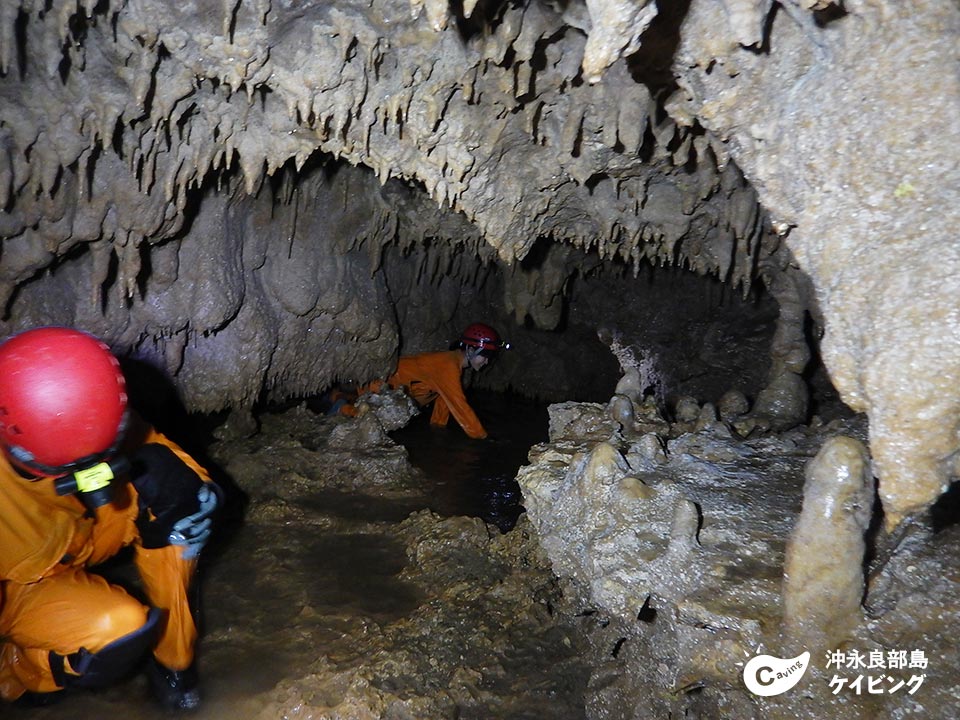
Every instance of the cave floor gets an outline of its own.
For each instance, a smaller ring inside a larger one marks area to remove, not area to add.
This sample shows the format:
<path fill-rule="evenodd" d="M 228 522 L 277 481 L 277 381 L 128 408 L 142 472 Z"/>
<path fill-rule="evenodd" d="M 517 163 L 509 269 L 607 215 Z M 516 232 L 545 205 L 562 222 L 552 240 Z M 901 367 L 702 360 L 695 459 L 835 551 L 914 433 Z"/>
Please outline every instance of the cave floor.
<path fill-rule="evenodd" d="M 508 533 L 475 517 L 434 515 L 435 489 L 408 463 L 403 446 L 390 444 L 358 451 L 325 447 L 332 422 L 300 410 L 265 418 L 261 432 L 252 439 L 219 443 L 210 450 L 231 496 L 226 527 L 205 554 L 202 570 L 202 637 L 199 654 L 204 705 L 192 716 L 214 720 L 244 718 L 482 718 L 499 717 L 573 720 L 584 715 L 582 695 L 588 676 L 574 630 L 552 613 L 560 591 L 524 520 Z M 131 720 L 149 720 L 170 717 L 151 703 L 143 675 L 133 675 L 128 681 L 103 691 L 78 693 L 45 708 L 4 708 L 4 717 L 52 720 L 116 716 Z M 104 573 L 129 585 L 128 567 L 119 562 Z"/>
<path fill-rule="evenodd" d="M 642 652 L 644 632 L 654 637 L 660 624 L 634 623 L 633 636 L 592 610 L 557 581 L 526 513 L 509 530 L 461 512 L 463 498 L 455 480 L 445 484 L 415 468 L 408 450 L 361 420 L 328 419 L 298 407 L 261 418 L 261 431 L 251 438 L 219 441 L 209 448 L 211 464 L 229 497 L 219 534 L 204 553 L 201 578 L 202 636 L 198 658 L 205 704 L 193 717 L 212 719 L 432 720 L 436 718 L 538 720 L 633 717 L 630 709 L 644 706 L 629 692 L 610 694 L 621 677 L 635 693 L 645 693 L 651 658 Z M 839 718 L 956 717 L 958 658 L 949 632 L 957 617 L 958 560 L 954 551 L 960 525 L 952 525 L 931 541 L 923 532 L 907 536 L 870 595 L 876 606 L 854 645 L 861 649 L 925 650 L 932 665 L 917 697 L 902 695 L 878 706 L 849 696 L 799 697 L 788 707 L 745 700 L 737 677 L 710 690 L 722 702 L 739 696 L 738 714 L 696 713 L 688 717 L 822 717 L 822 709 Z M 152 705 L 142 675 L 98 693 L 79 693 L 47 708 L 3 708 L 3 718 L 50 720 L 120 716 L 130 720 L 155 720 L 170 717 Z M 799 487 L 795 444 L 787 439 L 756 440 L 749 464 L 741 460 L 736 475 L 765 478 L 768 492 L 786 499 L 781 525 L 799 510 Z M 723 468 L 710 437 L 690 434 L 675 444 L 683 475 L 707 510 L 716 505 L 699 470 Z M 735 512 L 725 519 L 743 547 L 767 526 Z M 743 572 L 755 583 L 779 585 L 767 569 L 744 562 Z M 119 563 L 105 569 L 107 576 L 129 584 L 129 567 Z M 459 454 L 446 473 L 452 479 L 467 458 Z M 719 530 L 700 534 L 706 548 Z"/>

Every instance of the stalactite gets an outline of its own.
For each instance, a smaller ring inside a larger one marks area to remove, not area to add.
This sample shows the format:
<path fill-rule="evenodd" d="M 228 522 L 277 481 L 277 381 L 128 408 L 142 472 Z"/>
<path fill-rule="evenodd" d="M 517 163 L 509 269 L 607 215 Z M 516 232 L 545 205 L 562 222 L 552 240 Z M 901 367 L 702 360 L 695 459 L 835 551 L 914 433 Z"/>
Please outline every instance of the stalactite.
<path fill-rule="evenodd" d="M 46 141 L 45 137 L 40 141 L 44 143 L 42 153 L 39 159 L 41 172 L 40 189 L 52 196 L 58 180 L 62 172 L 62 164 L 54 146 Z"/>
<path fill-rule="evenodd" d="M 658 13 L 656 4 L 650 0 L 587 0 L 587 6 L 592 24 L 584 52 L 582 64 L 584 78 L 588 83 L 595 84 L 601 79 L 603 71 L 621 57 L 632 54 L 639 48 L 641 35 Z"/>
<path fill-rule="evenodd" d="M 686 165 L 690 159 L 690 155 L 692 146 L 692 137 L 690 133 L 686 133 L 680 144 L 674 152 L 671 157 L 673 164 L 678 167 L 682 167 Z"/>
<path fill-rule="evenodd" d="M 580 138 L 584 115 L 581 106 L 568 106 L 568 111 L 562 132 L 560 146 L 563 151 L 572 155 L 575 151 Z"/>
<path fill-rule="evenodd" d="M 676 136 L 678 131 L 678 126 L 670 119 L 668 118 L 659 123 L 651 124 L 651 129 L 656 141 L 654 149 L 654 156 L 659 159 L 666 159 L 670 157 L 669 146 Z"/>
<path fill-rule="evenodd" d="M 468 103 L 472 103 L 474 98 L 474 90 L 477 80 L 479 70 L 477 65 L 473 65 L 464 72 L 459 81 L 460 86 L 464 97 Z"/>
<path fill-rule="evenodd" d="M 139 68 L 135 71 L 133 87 L 133 95 L 137 108 L 143 108 L 147 94 L 155 77 L 155 68 L 157 60 L 155 55 L 147 51 L 140 56 Z"/>
<path fill-rule="evenodd" d="M 113 255 L 113 245 L 107 238 L 103 238 L 90 244 L 89 249 L 92 259 L 92 268 L 90 280 L 91 304 L 98 306 L 102 303 L 102 290 L 109 274 L 111 259 Z"/>
<path fill-rule="evenodd" d="M 15 31 L 15 26 L 20 10 L 19 3 L 8 2 L 0 4 L 0 74 L 6 75 L 11 69 L 10 65 L 14 53 L 17 49 L 17 41 Z"/>
<path fill-rule="evenodd" d="M 240 159 L 240 163 L 243 176 L 245 189 L 248 195 L 254 194 L 262 179 L 264 163 L 262 159 L 251 158 L 246 154 L 241 154 Z"/>
<path fill-rule="evenodd" d="M 544 5 L 537 3 L 530 3 L 524 10 L 524 24 L 520 35 L 514 43 L 515 50 L 518 58 L 528 62 L 534 58 L 539 43 L 546 40 L 563 28 L 562 20 L 554 13 L 548 13 Z"/>
<path fill-rule="evenodd" d="M 218 187 L 236 157 L 244 180 L 236 186 L 250 194 L 289 160 L 299 173 L 316 150 L 374 170 L 383 185 L 393 176 L 421 181 L 437 205 L 454 207 L 491 234 L 489 244 L 476 233 L 458 245 L 490 262 L 498 251 L 509 260 L 526 253 L 538 233 L 578 248 L 596 247 L 603 258 L 623 257 L 637 267 L 642 258 L 669 255 L 642 216 L 647 184 L 658 171 L 633 156 L 641 149 L 653 104 L 646 90 L 617 67 L 605 73 L 608 83 L 582 86 L 577 79 L 584 40 L 580 30 L 571 32 L 548 3 L 506 7 L 489 33 L 462 43 L 452 26 L 436 37 L 424 31 L 439 3 L 415 24 L 400 18 L 395 35 L 380 40 L 385 25 L 344 9 L 303 7 L 304 21 L 316 22 L 314 33 L 302 33 L 312 44 L 291 68 L 290 48 L 278 43 L 257 78 L 263 89 L 260 103 L 253 102 L 252 61 L 258 54 L 240 55 L 240 48 L 254 48 L 261 39 L 248 28 L 258 11 L 265 21 L 268 2 L 222 0 L 224 29 L 229 15 L 242 23 L 233 28 L 239 65 L 216 56 L 223 45 L 201 46 L 163 26 L 149 27 L 136 4 L 119 5 L 123 14 L 109 31 L 102 1 L 88 43 L 99 32 L 108 40 L 102 50 L 122 58 L 116 78 L 94 79 L 90 71 L 70 73 L 71 94 L 103 89 L 103 102 L 94 106 L 88 97 L 64 114 L 82 117 L 85 154 L 73 153 L 66 138 L 75 131 L 63 125 L 57 139 L 45 135 L 32 143 L 19 137 L 0 140 L 0 198 L 18 188 L 14 162 L 31 145 L 33 167 L 25 170 L 32 186 L 50 189 L 69 158 L 80 157 L 79 177 L 96 170 L 106 203 L 112 194 L 101 164 L 86 171 L 93 145 L 112 163 L 115 148 L 143 195 L 143 224 L 170 232 L 176 214 L 213 171 Z M 355 246 L 370 252 L 370 266 L 379 267 L 378 247 L 399 234 L 400 220 L 394 211 L 372 220 L 373 227 L 354 236 Z M 482 278 L 484 271 L 444 248 L 429 271 Z M 686 212 L 702 208 L 702 189 L 710 183 L 696 178 L 680 191 L 675 204 Z M 618 180 L 583 185 L 615 147 Z M 514 179 L 539 172 L 539 181 L 517 191 L 496 177 L 494 166 Z M 420 242 L 434 248 L 450 231 L 439 226 L 421 232 Z M 425 42 L 423 47 L 391 47 L 390 40 L 410 31 Z M 673 161 L 710 141 L 686 135 Z M 33 24 L 44 22 L 49 36 L 56 19 L 37 20 L 30 12 L 30 38 L 45 36 Z M 128 293 L 136 286 L 132 263 L 120 283 Z M 15 38 L 3 41 L 0 57 L 15 58 Z M 664 231 L 681 250 L 686 230 Z M 570 222 L 556 220 L 559 207 L 570 208 Z M 96 222 L 120 224 L 117 237 L 130 230 L 115 218 Z M 526 104 L 516 100 L 535 89 L 536 97 Z M 524 132 L 535 141 L 526 147 L 517 140 Z M 300 377 L 283 369 L 276 378 Z M 150 116 L 138 117 L 149 99 Z M 214 35 L 222 18 L 211 17 Z M 55 2 L 57 10 L 77 4 Z M 468 0 L 464 15 L 475 10 Z M 93 68 L 95 54 L 86 55 Z"/>
<path fill-rule="evenodd" d="M 8 133 L 0 129 L 0 209 L 5 208 L 8 204 L 9 200 L 13 193 L 13 189 L 14 169 Z"/>
<path fill-rule="evenodd" d="M 157 177 L 157 168 L 156 164 L 159 154 L 159 150 L 155 149 L 148 153 L 146 163 L 142 172 L 142 176 L 148 180 L 143 189 L 144 193 L 149 193 L 155 185 Z"/>
<path fill-rule="evenodd" d="M 744 46 L 758 46 L 764 41 L 764 29 L 767 17 L 771 11 L 773 0 L 723 0 L 724 7 L 732 33 L 737 42 Z"/>
<path fill-rule="evenodd" d="M 117 274 L 117 286 L 122 298 L 127 300 L 135 296 L 137 286 L 137 278 L 141 269 L 141 257 L 139 247 L 139 240 L 134 240 L 132 231 L 127 231 L 125 238 L 120 244 L 115 244 L 114 249 L 117 254 L 118 261 Z"/>
<path fill-rule="evenodd" d="M 58 37 L 61 45 L 69 43 L 72 39 L 72 34 L 70 28 L 70 21 L 76 10 L 76 1 L 65 0 L 56 11 L 56 21 Z"/>
<path fill-rule="evenodd" d="M 449 11 L 448 0 L 422 0 L 424 6 L 426 10 L 427 18 L 430 25 L 437 32 L 444 30 L 447 26 Z M 421 0 L 417 0 L 418 5 Z"/>
<path fill-rule="evenodd" d="M 515 97 L 520 98 L 527 94 L 531 90 L 533 71 L 531 65 L 527 62 L 519 62 L 514 67 L 514 86 L 513 93 Z"/>

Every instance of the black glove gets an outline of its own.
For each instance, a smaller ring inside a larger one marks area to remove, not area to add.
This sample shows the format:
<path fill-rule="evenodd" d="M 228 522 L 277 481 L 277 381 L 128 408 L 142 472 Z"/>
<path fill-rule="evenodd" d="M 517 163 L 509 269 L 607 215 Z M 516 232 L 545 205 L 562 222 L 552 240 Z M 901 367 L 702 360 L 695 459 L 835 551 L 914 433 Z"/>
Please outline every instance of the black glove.
<path fill-rule="evenodd" d="M 185 557 L 195 557 L 209 538 L 212 523 L 211 516 L 218 503 L 218 488 L 212 483 L 207 483 L 167 446 L 150 443 L 138 449 L 132 458 L 132 483 L 138 492 L 140 513 L 137 522 L 144 548 L 156 548 L 176 544 L 189 546 Z"/>

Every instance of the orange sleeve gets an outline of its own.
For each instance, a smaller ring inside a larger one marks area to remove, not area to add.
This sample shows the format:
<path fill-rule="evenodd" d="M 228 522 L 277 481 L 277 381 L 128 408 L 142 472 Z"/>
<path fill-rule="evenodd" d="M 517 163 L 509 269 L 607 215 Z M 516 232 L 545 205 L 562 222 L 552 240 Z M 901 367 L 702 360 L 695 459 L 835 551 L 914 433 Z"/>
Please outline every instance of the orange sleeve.
<path fill-rule="evenodd" d="M 22 478 L 4 457 L 0 455 L 0 497 L 4 498 L 0 506 L 0 581 L 12 580 L 18 583 L 32 583 L 42 578 L 56 567 L 76 537 L 83 538 L 89 536 L 92 520 L 85 518 L 85 508 L 74 496 L 56 496 L 52 476 L 29 482 Z"/>
<path fill-rule="evenodd" d="M 445 353 L 439 355 L 433 363 L 431 383 L 438 394 L 431 419 L 432 425 L 446 425 L 451 414 L 469 437 L 482 440 L 487 434 L 478 417 L 467 401 L 461 383 L 461 369 L 455 357 Z"/>

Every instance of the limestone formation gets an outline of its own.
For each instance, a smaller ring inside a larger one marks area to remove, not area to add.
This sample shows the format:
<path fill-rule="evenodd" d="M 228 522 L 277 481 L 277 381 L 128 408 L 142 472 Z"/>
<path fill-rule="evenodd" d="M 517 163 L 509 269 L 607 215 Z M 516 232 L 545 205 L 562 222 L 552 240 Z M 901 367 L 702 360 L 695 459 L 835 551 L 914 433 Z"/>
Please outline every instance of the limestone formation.
<path fill-rule="evenodd" d="M 717 3 L 692 2 L 681 31 L 682 42 L 675 63 L 682 89 L 668 106 L 678 108 L 674 116 L 694 118 L 725 144 L 752 184 L 814 287 L 825 330 L 820 348 L 832 379 L 847 405 L 870 416 L 870 444 L 888 526 L 935 501 L 950 480 L 960 414 L 960 327 L 957 298 L 960 257 L 955 240 L 956 192 L 960 171 L 955 148 L 960 147 L 960 81 L 955 71 L 960 12 L 955 4 L 931 0 L 908 4 L 890 1 L 848 1 L 830 11 L 821 3 L 782 3 L 770 12 L 767 52 L 752 53 L 718 41 L 712 30 L 726 19 Z"/>
<path fill-rule="evenodd" d="M 787 546 L 784 568 L 783 621 L 787 652 L 808 650 L 821 652 L 837 648 L 851 638 L 863 616 L 865 536 L 871 519 L 874 495 L 873 481 L 866 449 L 854 438 L 838 436 L 829 439 L 807 467 L 802 511 Z"/>
<path fill-rule="evenodd" d="M 960 140 L 959 7 L 946 0 L 723 0 L 319 1 L 4 0 L 0 10 L 0 335 L 38 324 L 75 324 L 105 338 L 125 361 L 158 371 L 190 412 L 231 411 L 238 436 L 255 429 L 253 409 L 387 374 L 399 353 L 446 348 L 464 323 L 484 319 L 497 324 L 518 346 L 481 381 L 550 401 L 550 442 L 535 448 L 521 477 L 528 512 L 556 572 L 619 633 L 599 654 L 658 658 L 655 669 L 590 678 L 594 718 L 645 682 L 657 687 L 636 716 L 687 712 L 679 699 L 695 689 L 716 704 L 701 716 L 721 716 L 725 701 L 764 714 L 737 694 L 737 664 L 779 625 L 782 540 L 796 510 L 770 494 L 760 467 L 795 469 L 829 426 L 805 427 L 810 409 L 809 373 L 820 359 L 847 408 L 869 420 L 869 452 L 851 440 L 832 440 L 811 467 L 804 510 L 787 562 L 786 629 L 795 641 L 831 644 L 856 631 L 868 490 L 875 473 L 888 531 L 924 515 L 960 472 L 960 245 L 956 240 Z M 344 468 L 411 415 L 413 407 L 372 403 L 357 431 L 337 431 Z M 692 304 L 741 314 L 747 331 L 732 338 L 697 323 L 665 334 L 665 307 Z M 748 378 L 731 362 L 714 397 L 690 386 L 732 344 L 755 360 Z M 800 550 L 803 543 L 841 544 L 850 554 L 820 553 L 815 567 Z M 718 297 L 693 300 L 680 275 L 695 276 Z M 374 484 L 388 485 L 402 458 L 394 451 Z M 914 572 L 891 563 L 892 587 L 909 586 Z M 660 414 L 686 396 L 674 424 Z"/>
<path fill-rule="evenodd" d="M 805 372 L 815 346 L 845 404 L 869 417 L 870 449 L 888 529 L 931 506 L 956 476 L 960 449 L 960 248 L 955 238 L 960 177 L 960 80 L 955 69 L 960 8 L 945 0 L 782 0 L 692 0 L 688 4 L 613 0 L 446 3 L 442 0 L 185 3 L 168 0 L 10 0 L 0 5 L 0 333 L 49 322 L 76 325 L 104 337 L 120 355 L 163 371 L 191 411 L 212 412 L 305 396 L 343 380 L 365 380 L 387 373 L 399 352 L 435 348 L 454 339 L 457 326 L 490 312 L 534 349 L 551 337 L 552 372 L 525 374 L 505 361 L 494 381 L 541 397 L 575 390 L 601 318 L 572 342 L 557 340 L 579 285 L 622 288 L 634 299 L 646 268 L 675 267 L 713 279 L 746 298 L 760 285 L 781 304 L 765 388 L 737 432 L 755 439 L 807 419 Z M 663 408 L 668 395 L 686 395 L 653 343 L 637 344 L 633 371 L 619 393 L 631 401 L 635 435 L 646 434 L 638 405 L 647 393 Z M 608 441 L 630 421 L 627 404 L 617 404 L 617 419 L 600 403 L 556 420 L 557 439 Z"/>
<path fill-rule="evenodd" d="M 718 402 L 717 407 L 720 417 L 726 421 L 732 421 L 740 416 L 744 415 L 749 409 L 749 402 L 745 395 L 739 390 L 727 390 L 721 397 Z"/>

